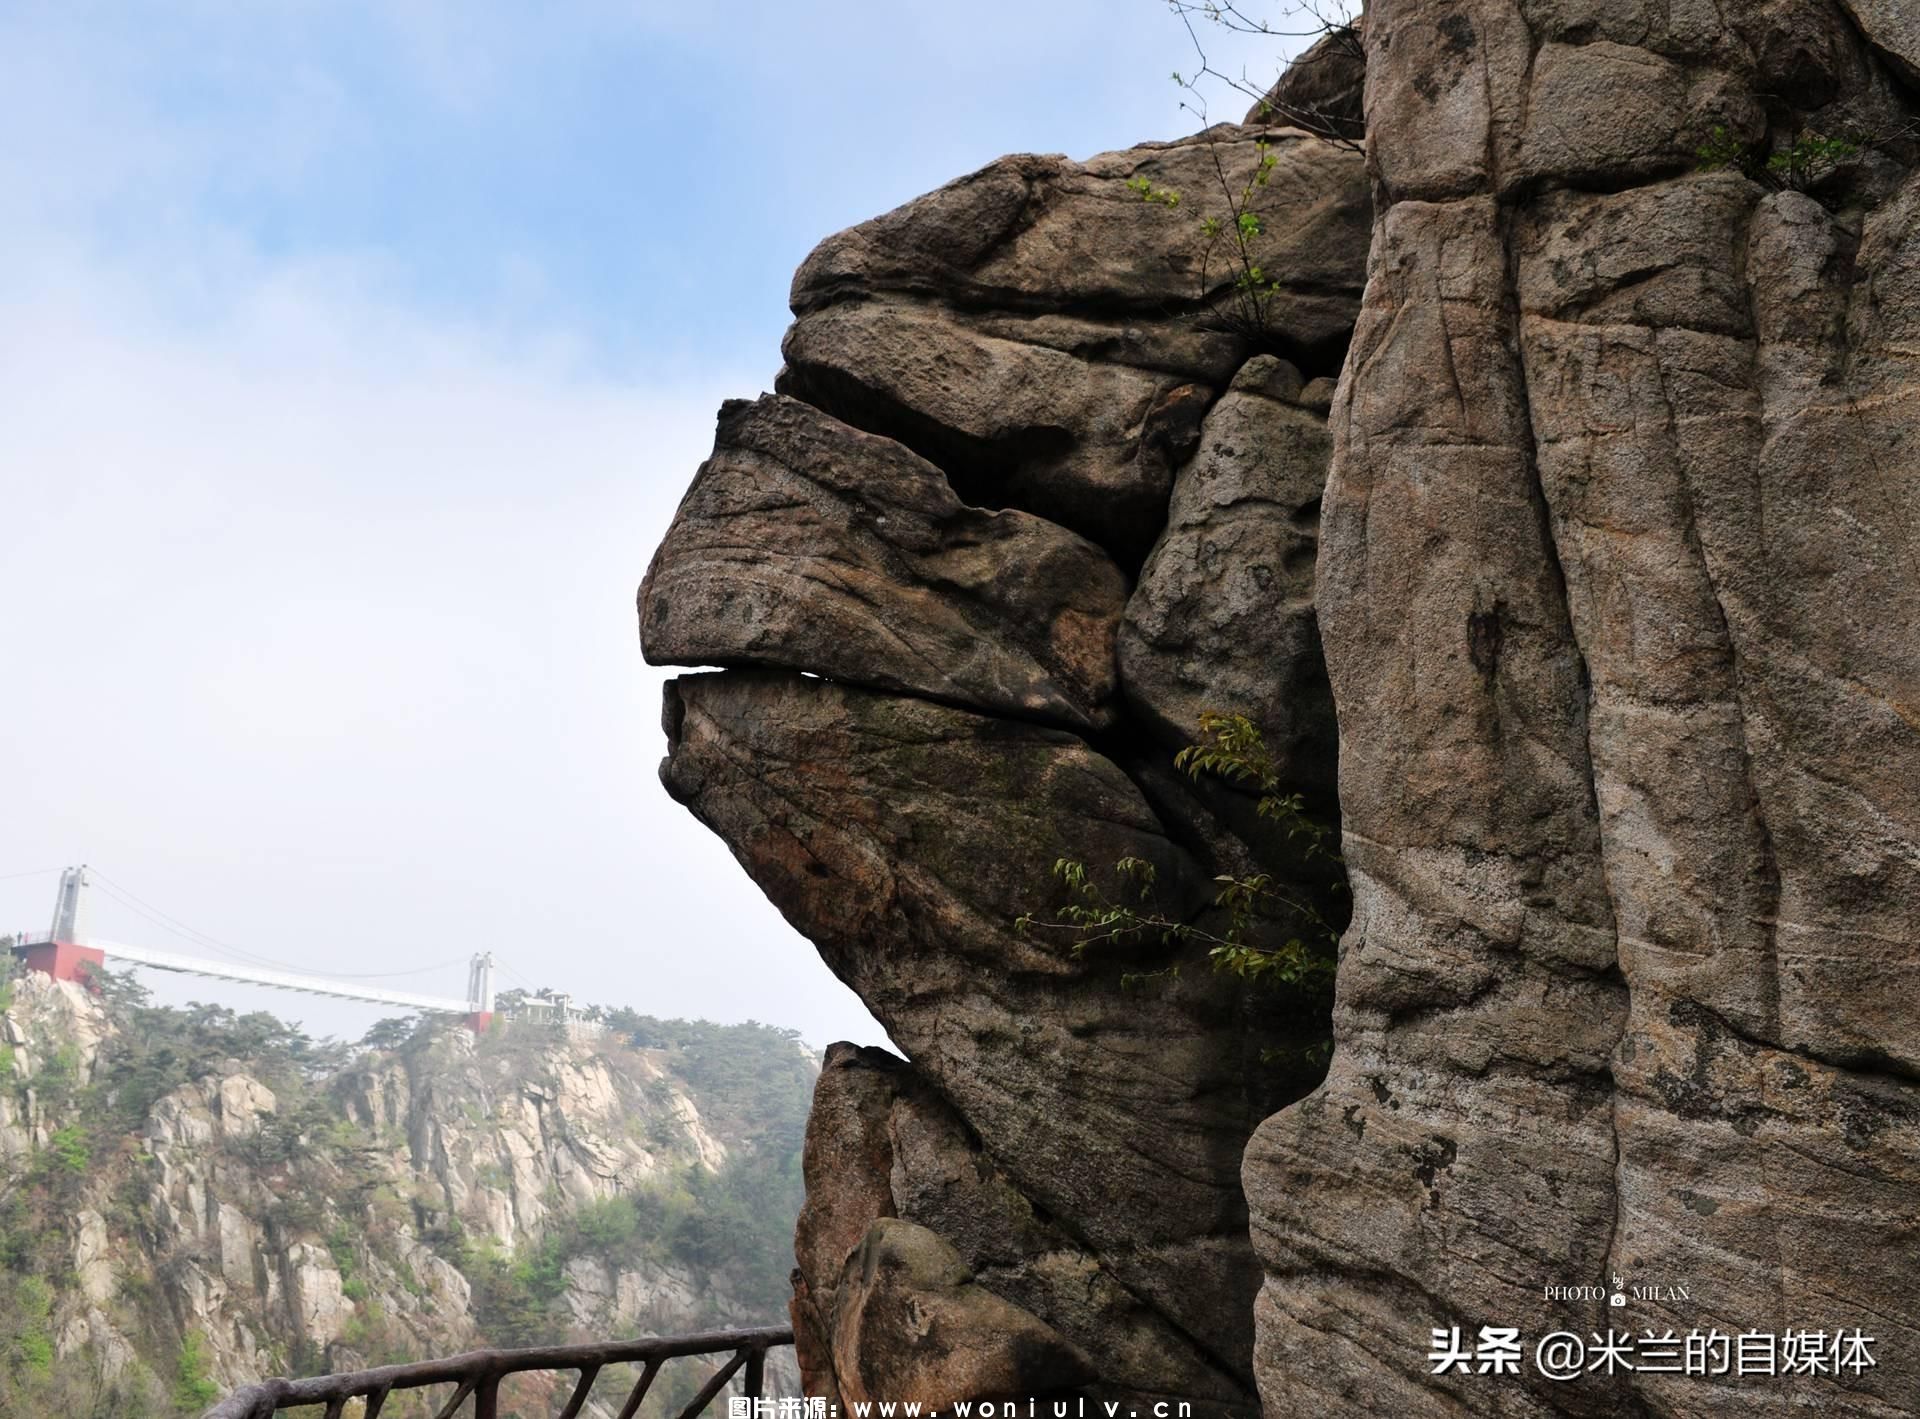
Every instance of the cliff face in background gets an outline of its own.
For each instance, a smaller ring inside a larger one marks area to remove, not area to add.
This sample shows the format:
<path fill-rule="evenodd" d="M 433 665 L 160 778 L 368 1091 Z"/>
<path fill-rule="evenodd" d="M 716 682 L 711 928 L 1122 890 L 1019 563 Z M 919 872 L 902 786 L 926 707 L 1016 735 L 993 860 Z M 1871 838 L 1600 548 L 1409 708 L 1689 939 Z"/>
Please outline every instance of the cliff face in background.
<path fill-rule="evenodd" d="M 128 1416 L 198 1413 L 214 1392 L 271 1375 L 354 1369 L 473 1348 L 777 1323 L 784 1288 L 783 1235 L 795 1204 L 800 1118 L 814 1067 L 783 1031 L 628 1019 L 638 1030 L 559 1036 L 554 1027 L 516 1022 L 480 1041 L 462 1029 L 395 1031 L 386 1047 L 356 1051 L 316 1045 L 268 1018 L 208 1009 L 164 1010 L 29 974 L 5 984 L 0 1032 L 0 1413 Z M 706 1375 L 695 1362 L 663 1370 L 660 1409 L 690 1396 Z M 411 1415 L 425 1396 L 398 1395 L 387 1412 Z"/>
<path fill-rule="evenodd" d="M 642 643 L 654 661 L 728 668 L 668 686 L 664 779 L 886 1025 L 908 1056 L 830 1051 L 810 1121 L 794 1315 L 812 1387 L 893 1398 L 1117 1388 L 1290 1414 L 1910 1414 L 1920 1387 L 1920 943 L 1920 480 L 1911 400 L 1920 272 L 1920 32 L 1897 6 L 1787 0 L 1716 7 L 1382 0 L 1365 24 L 1365 150 L 1277 128 L 1259 258 L 1280 282 L 1265 329 L 1248 332 L 1195 233 L 1219 156 L 1236 191 L 1259 158 L 1251 127 L 1091 159 L 1012 157 L 822 244 L 799 271 L 777 393 L 732 405 L 640 592 Z M 1239 798 L 1170 772 L 1203 707 L 1247 714 L 1276 748 L 1285 784 L 1340 827 L 1351 898 L 1324 1082 L 1270 1063 L 1323 1024 L 1205 970 L 1125 991 L 1119 962 L 1012 931 L 1015 915 L 1054 900 L 1053 859 L 1152 861 L 1165 895 L 1201 913 L 1213 875 L 1264 868 L 1313 891 Z M 1432 1375 L 1432 1329 L 1549 1331 L 1868 1329 L 1879 1364 L 1859 1375 Z M 1290 74 L 1280 93 L 1342 116 L 1360 110 L 1358 58 Z M 1617 1276 L 1691 1297 L 1610 1308 L 1544 1296 Z M 1128 183 L 1183 196 L 1176 215 Z"/>

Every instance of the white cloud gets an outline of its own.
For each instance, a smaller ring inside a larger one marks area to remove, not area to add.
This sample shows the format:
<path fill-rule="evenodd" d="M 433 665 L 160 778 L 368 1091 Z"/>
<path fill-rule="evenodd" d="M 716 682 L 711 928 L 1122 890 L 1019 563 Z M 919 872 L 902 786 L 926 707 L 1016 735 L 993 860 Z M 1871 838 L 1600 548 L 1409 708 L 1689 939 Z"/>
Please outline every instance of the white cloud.
<path fill-rule="evenodd" d="M 11 809 L 0 828 L 0 872 L 86 857 L 170 913 L 249 950 L 330 969 L 391 970 L 489 948 L 541 983 L 658 1013 L 776 1020 L 827 1037 L 879 1038 L 865 1013 L 656 781 L 659 676 L 639 662 L 631 593 L 693 469 L 707 450 L 717 401 L 762 383 L 747 371 L 646 386 L 578 372 L 563 334 L 531 342 L 435 323 L 378 302 L 378 283 L 343 262 L 322 270 L 270 270 L 232 288 L 222 318 L 199 329 L 166 329 L 127 296 L 120 278 L 69 263 L 43 296 L 0 307 L 0 499 L 7 510 L 8 609 L 0 626 L 7 731 L 0 754 Z M 38 926 L 50 883 L 0 883 L 7 920 Z M 279 1007 L 331 1028 L 364 1024 L 370 1014 L 273 996 Z M 152 926 L 103 903 L 102 934 L 169 945 Z M 174 994 L 230 997 L 226 987 L 187 985 Z"/>

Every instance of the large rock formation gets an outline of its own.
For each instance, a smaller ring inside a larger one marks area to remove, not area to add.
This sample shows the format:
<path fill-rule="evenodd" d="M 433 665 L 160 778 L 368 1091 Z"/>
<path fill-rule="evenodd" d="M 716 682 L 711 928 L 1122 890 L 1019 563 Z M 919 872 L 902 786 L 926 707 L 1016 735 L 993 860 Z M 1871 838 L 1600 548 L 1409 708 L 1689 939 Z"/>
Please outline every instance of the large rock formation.
<path fill-rule="evenodd" d="M 1010 158 L 824 244 L 799 272 L 779 396 L 723 412 L 720 438 L 642 587 L 643 642 L 654 659 L 729 667 L 669 688 L 666 781 L 880 1017 L 912 1062 L 843 1050 L 816 1095 L 794 1310 L 812 1383 L 845 1392 L 917 1343 L 861 1308 L 879 1258 L 933 1290 L 981 1287 L 1024 1312 L 1040 1392 L 1083 1356 L 1107 1386 L 1290 1414 L 1909 1414 L 1920 1391 L 1920 919 L 1920 491 L 1909 408 L 1920 307 L 1919 44 L 1898 5 L 1790 0 L 1696 9 L 1533 0 L 1380 0 L 1366 22 L 1366 163 L 1344 142 L 1359 64 L 1344 48 L 1273 91 L 1329 136 L 1280 130 L 1265 217 L 1282 283 L 1262 339 L 1221 314 L 1223 273 L 1203 269 L 1190 217 L 1213 151 L 1238 175 L 1259 159 L 1249 128 L 1094 159 Z M 1290 785 L 1321 805 L 1334 771 L 1354 917 L 1342 945 L 1330 1073 L 1310 1092 L 1259 1061 L 1313 1024 L 1202 969 L 1123 995 L 1114 964 L 1011 932 L 1009 918 L 1048 899 L 1048 862 L 1144 857 L 1171 898 L 1199 910 L 1211 875 L 1276 863 L 1243 798 L 1194 790 L 1166 767 L 1204 708 L 1244 712 L 1265 730 Z M 1624 1369 L 1546 1380 L 1532 1348 L 1551 1331 L 1781 1333 L 1859 1327 L 1874 1337 L 1874 1367 L 1761 1375 Z M 1434 1366 L 1429 1337 L 1515 1326 L 1526 1348 L 1517 1374 Z M 1129 185 L 1187 198 L 1177 218 Z M 1265 1280 L 1251 1298 L 1247 1223 Z"/>
<path fill-rule="evenodd" d="M 1356 915 L 1341 956 L 1334 1066 L 1323 1088 L 1261 1128 L 1245 1172 L 1263 1259 L 1259 1367 L 1272 1413 L 1907 1414 L 1920 1393 L 1920 1323 L 1910 1291 L 1920 1264 L 1920 720 L 1920 560 L 1910 325 L 1920 317 L 1912 104 L 1889 63 L 1906 37 L 1885 8 L 1807 3 L 1682 8 L 1394 0 L 1369 14 L 1369 146 L 1377 203 L 1368 292 L 1332 422 L 1337 451 L 1322 521 L 1317 605 L 1339 714 L 1341 799 Z M 1858 1374 L 1589 1373 L 1576 1382 L 1431 1371 L 1428 1331 L 1516 1325 L 1530 1342 L 1554 1330 L 1780 1332 L 1860 1326 L 1877 1338 L 1877 1367 Z M 1606 1283 L 1649 1286 L 1625 1307 L 1545 1299 L 1547 1286 Z M 1794 175 L 1816 138 L 1866 132 L 1858 160 Z M 1699 154 L 1752 152 L 1717 170 Z"/>
<path fill-rule="evenodd" d="M 847 1301 L 845 1268 L 874 1257 L 888 1218 L 931 1232 L 984 1291 L 1027 1315 L 975 1369 L 1025 1393 L 1060 1387 L 1068 1353 L 1112 1390 L 1251 1408 L 1251 1302 L 1259 1281 L 1237 1172 L 1257 1121 L 1311 1083 L 1298 1058 L 1325 1022 L 1218 976 L 1198 948 L 1078 952 L 1070 939 L 1015 931 L 1015 917 L 1059 902 L 1054 860 L 1151 862 L 1168 909 L 1205 910 L 1213 876 L 1273 857 L 1248 800 L 1202 792 L 1170 769 L 1204 707 L 1247 713 L 1265 726 L 1292 782 L 1331 808 L 1334 727 L 1310 600 L 1331 380 L 1358 309 L 1367 202 L 1358 152 L 1292 132 L 1273 135 L 1268 238 L 1282 282 L 1264 335 L 1221 318 L 1233 271 L 1205 256 L 1198 215 L 1141 200 L 1139 182 L 1207 212 L 1216 156 L 1241 184 L 1260 161 L 1259 130 L 1227 127 L 1201 138 L 1092 159 L 1011 158 L 822 245 L 798 274 L 780 393 L 723 409 L 714 455 L 698 474 L 640 592 L 643 644 L 653 660 L 731 667 L 669 686 L 667 788 L 728 842 L 756 882 L 867 1002 L 914 1064 L 849 1061 L 822 1086 L 810 1136 L 814 1223 L 803 1223 L 796 1315 L 812 1383 L 850 1395 L 898 1368 L 889 1307 Z M 863 1111 L 840 1097 L 856 1087 L 881 1100 Z M 1142 990 L 1123 977 L 1178 965 Z"/>

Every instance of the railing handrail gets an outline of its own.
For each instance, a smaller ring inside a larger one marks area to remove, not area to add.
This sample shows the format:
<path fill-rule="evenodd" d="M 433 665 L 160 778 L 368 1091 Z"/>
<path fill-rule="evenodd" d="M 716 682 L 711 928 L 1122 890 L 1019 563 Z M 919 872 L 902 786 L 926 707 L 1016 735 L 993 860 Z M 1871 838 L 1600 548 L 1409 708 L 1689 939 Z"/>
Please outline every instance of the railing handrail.
<path fill-rule="evenodd" d="M 663 1361 L 681 1357 L 732 1352 L 732 1361 L 717 1371 L 682 1413 L 682 1419 L 692 1419 L 716 1397 L 735 1373 L 743 1369 L 746 1396 L 759 1398 L 767 1350 L 794 1343 L 791 1327 L 765 1327 L 613 1342 L 503 1350 L 475 1350 L 453 1356 L 340 1374 L 294 1379 L 273 1379 L 242 1387 L 206 1411 L 200 1419 L 269 1419 L 281 1409 L 327 1404 L 326 1419 L 337 1419 L 349 1398 L 366 1398 L 365 1419 L 375 1419 L 391 1391 L 452 1382 L 460 1387 L 437 1416 L 449 1419 L 472 1397 L 474 1419 L 496 1419 L 498 1383 L 508 1375 L 538 1370 L 579 1370 L 580 1380 L 558 1419 L 576 1419 L 603 1366 L 644 1361 L 644 1370 L 621 1411 L 622 1419 L 632 1419 Z"/>

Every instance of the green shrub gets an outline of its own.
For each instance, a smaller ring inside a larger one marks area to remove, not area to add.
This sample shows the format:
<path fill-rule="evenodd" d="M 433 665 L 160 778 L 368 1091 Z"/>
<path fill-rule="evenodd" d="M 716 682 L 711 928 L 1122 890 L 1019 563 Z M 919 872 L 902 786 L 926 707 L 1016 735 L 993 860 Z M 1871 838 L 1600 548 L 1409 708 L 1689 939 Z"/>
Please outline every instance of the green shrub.
<path fill-rule="evenodd" d="M 203 1333 L 193 1329 L 184 1337 L 176 1364 L 176 1380 L 173 1396 L 176 1406 L 193 1414 L 212 1404 L 220 1395 L 219 1387 L 210 1379 L 211 1360 Z"/>
<path fill-rule="evenodd" d="M 25 1276 L 14 1282 L 11 1308 L 0 1308 L 0 1346 L 4 1347 L 6 1364 L 29 1377 L 42 1377 L 50 1373 L 55 1359 L 51 1323 L 53 1295 L 45 1279 L 37 1276 Z"/>
<path fill-rule="evenodd" d="M 1876 134 L 1858 130 L 1844 136 L 1805 130 L 1790 143 L 1768 150 L 1764 143 L 1752 144 L 1742 141 L 1723 125 L 1716 125 L 1706 141 L 1696 149 L 1699 171 L 1735 169 L 1754 181 L 1777 190 L 1807 192 L 1854 164 L 1870 151 L 1882 151 L 1895 144 L 1910 141 L 1916 136 L 1916 125 L 1910 124 L 1896 131 Z"/>
<path fill-rule="evenodd" d="M 79 1124 L 70 1124 L 55 1130 L 49 1137 L 46 1155 L 53 1167 L 70 1174 L 85 1174 L 91 1159 L 91 1150 L 85 1130 Z"/>
<path fill-rule="evenodd" d="M 335 1224 L 329 1231 L 326 1240 L 328 1251 L 344 1281 L 353 1277 L 358 1261 L 353 1239 L 344 1222 Z"/>
<path fill-rule="evenodd" d="M 1331 982 L 1340 928 L 1314 894 L 1266 873 L 1220 876 L 1213 905 L 1224 914 L 1224 922 L 1207 928 L 1156 905 L 1156 869 L 1151 862 L 1128 856 L 1111 865 L 1112 886 L 1103 886 L 1083 863 L 1062 857 L 1052 870 L 1067 891 L 1067 902 L 1051 913 L 1028 912 L 1015 920 L 1016 931 L 1050 930 L 1071 935 L 1075 955 L 1096 947 L 1158 942 L 1164 946 L 1204 945 L 1214 966 L 1245 981 L 1322 991 Z M 1202 713 L 1199 739 L 1175 755 L 1175 765 L 1197 780 L 1205 773 L 1256 790 L 1258 816 L 1276 822 L 1304 864 L 1338 864 L 1329 829 L 1309 814 L 1301 794 L 1283 792 L 1279 770 L 1257 727 L 1243 715 Z"/>
<path fill-rule="evenodd" d="M 616 1258 L 624 1254 L 633 1241 L 639 1227 L 639 1219 L 631 1196 L 617 1195 L 610 1198 L 589 1202 L 578 1209 L 569 1220 L 573 1243 L 581 1252 Z"/>

